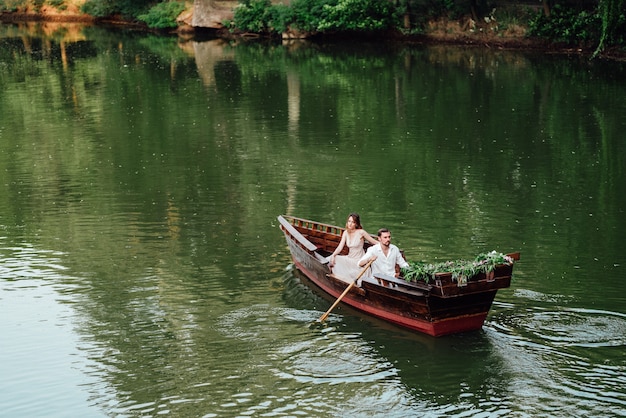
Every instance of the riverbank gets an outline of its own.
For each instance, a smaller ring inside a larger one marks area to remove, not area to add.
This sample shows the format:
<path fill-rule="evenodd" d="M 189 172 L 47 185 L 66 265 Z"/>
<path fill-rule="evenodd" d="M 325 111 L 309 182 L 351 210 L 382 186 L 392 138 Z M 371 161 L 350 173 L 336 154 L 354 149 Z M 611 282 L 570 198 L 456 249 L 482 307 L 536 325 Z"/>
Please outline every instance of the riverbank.
<path fill-rule="evenodd" d="M 500 25 L 494 20 L 490 22 L 476 22 L 467 17 L 459 20 L 446 20 L 442 19 L 429 22 L 422 33 L 413 35 L 407 35 L 399 33 L 389 33 L 379 37 L 379 39 L 385 38 L 402 42 L 432 44 L 464 45 L 497 49 L 535 50 L 551 54 L 570 54 L 591 57 L 595 50 L 595 46 L 583 46 L 573 47 L 569 45 L 554 43 L 544 39 L 527 37 L 527 28 L 519 24 L 512 24 Z M 70 4 L 65 10 L 61 11 L 48 6 L 43 6 L 36 12 L 28 10 L 13 12 L 0 12 L 0 22 L 8 23 L 27 22 L 42 22 L 103 24 L 124 27 L 132 27 L 139 30 L 151 31 L 143 22 L 125 20 L 119 17 L 97 18 L 80 12 L 78 6 Z M 182 37 L 189 38 L 197 33 L 206 36 L 208 31 L 210 35 L 220 38 L 231 38 L 239 36 L 232 33 L 227 29 L 218 27 L 208 28 L 194 28 L 191 24 L 191 18 L 180 17 L 179 22 L 180 26 L 167 34 L 177 34 Z M 626 50 L 615 48 L 609 48 L 598 54 L 597 58 L 618 61 L 626 61 Z"/>

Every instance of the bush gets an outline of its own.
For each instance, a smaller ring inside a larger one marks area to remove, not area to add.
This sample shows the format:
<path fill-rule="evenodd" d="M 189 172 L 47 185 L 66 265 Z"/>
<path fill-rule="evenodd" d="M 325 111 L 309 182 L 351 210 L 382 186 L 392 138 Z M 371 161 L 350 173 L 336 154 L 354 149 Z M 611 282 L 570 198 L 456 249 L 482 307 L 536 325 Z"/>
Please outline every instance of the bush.
<path fill-rule="evenodd" d="M 233 25 L 238 29 L 245 32 L 263 33 L 271 31 L 270 24 L 272 12 L 271 11 L 272 6 L 270 0 L 244 0 L 235 10 L 233 20 Z"/>
<path fill-rule="evenodd" d="M 126 18 L 135 18 L 148 10 L 149 4 L 153 2 L 152 0 L 87 0 L 81 7 L 82 12 L 95 17 L 107 17 L 117 15 L 121 15 Z"/>
<path fill-rule="evenodd" d="M 318 31 L 321 21 L 325 15 L 324 6 L 329 5 L 336 4 L 336 2 L 331 0 L 295 0 L 291 3 L 292 15 L 292 20 L 290 26 L 303 31 L 314 32 Z"/>
<path fill-rule="evenodd" d="M 393 25 L 393 4 L 385 0 L 294 0 L 291 6 L 280 5 L 272 6 L 270 0 L 245 0 L 235 9 L 234 18 L 232 24 L 237 30 L 259 33 L 281 33 L 290 27 L 309 32 L 344 31 L 373 31 L 387 29 Z"/>
<path fill-rule="evenodd" d="M 557 5 L 553 8 L 550 16 L 545 16 L 542 11 L 529 21 L 528 32 L 528 36 L 550 39 L 552 41 L 575 45 L 599 39 L 600 35 L 601 22 L 597 13 L 566 8 Z"/>
<path fill-rule="evenodd" d="M 149 9 L 148 13 L 140 15 L 137 18 L 141 21 L 145 22 L 150 28 L 159 29 L 176 28 L 177 24 L 176 20 L 180 13 L 184 11 L 185 7 L 184 3 L 180 2 L 163 2 L 156 5 Z"/>
<path fill-rule="evenodd" d="M 14 0 L 0 0 L 0 12 L 15 12 L 18 10 L 18 6 L 19 6 L 18 2 Z"/>
<path fill-rule="evenodd" d="M 46 3 L 55 8 L 59 10 L 65 10 L 67 9 L 67 5 L 65 4 L 65 0 L 47 0 L 47 2 Z"/>
<path fill-rule="evenodd" d="M 391 27 L 393 11 L 391 3 L 387 1 L 373 0 L 340 0 L 334 5 L 328 4 L 324 6 L 325 17 L 319 22 L 318 29 L 321 31 L 331 30 L 348 31 L 374 31 L 387 29 Z"/>

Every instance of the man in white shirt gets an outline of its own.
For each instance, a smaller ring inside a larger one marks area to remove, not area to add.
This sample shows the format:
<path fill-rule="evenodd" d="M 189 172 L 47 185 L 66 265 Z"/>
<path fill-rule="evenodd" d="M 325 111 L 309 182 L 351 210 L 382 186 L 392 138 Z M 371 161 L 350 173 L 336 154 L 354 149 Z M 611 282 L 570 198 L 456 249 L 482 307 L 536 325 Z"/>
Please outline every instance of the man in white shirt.
<path fill-rule="evenodd" d="M 373 275 L 380 274 L 397 277 L 396 270 L 396 264 L 403 268 L 410 266 L 403 257 L 397 246 L 391 244 L 391 232 L 386 228 L 381 228 L 378 232 L 378 244 L 370 246 L 364 256 L 360 259 L 358 263 L 360 267 L 365 266 L 370 260 L 374 260 L 371 266 Z"/>

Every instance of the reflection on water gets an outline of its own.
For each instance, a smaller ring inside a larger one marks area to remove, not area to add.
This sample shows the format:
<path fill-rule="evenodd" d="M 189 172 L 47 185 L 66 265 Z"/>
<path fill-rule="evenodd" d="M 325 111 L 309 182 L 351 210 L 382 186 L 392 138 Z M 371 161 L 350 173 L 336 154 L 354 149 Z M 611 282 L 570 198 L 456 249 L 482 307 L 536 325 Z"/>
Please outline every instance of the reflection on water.
<path fill-rule="evenodd" d="M 270 414 L 311 414 L 317 416 L 411 416 L 424 413 L 433 402 L 426 400 L 419 400 L 403 382 L 393 361 L 385 358 L 373 343 L 361 332 L 351 331 L 334 318 L 328 321 L 331 325 L 317 323 L 322 312 L 314 309 L 279 308 L 266 305 L 256 305 L 230 312 L 217 320 L 225 337 L 235 338 L 253 347 L 249 354 L 255 358 L 256 368 L 272 376 L 259 379 L 273 382 L 270 389 L 266 384 L 259 384 L 257 390 L 270 392 L 248 408 L 238 410 L 250 412 L 264 412 Z M 307 300 L 312 303 L 321 302 L 319 298 L 304 288 L 300 278 L 289 271 L 283 275 L 285 300 L 289 305 Z M 399 331 L 408 338 L 422 338 Z M 254 399 L 253 393 L 248 393 L 249 400 Z"/>
<path fill-rule="evenodd" d="M 555 415 L 554 408 L 559 407 L 559 415 L 576 415 L 583 414 L 592 416 L 621 415 L 626 401 L 626 395 L 614 389 L 624 384 L 626 377 L 626 364 L 614 357 L 626 345 L 626 315 L 615 312 L 563 307 L 563 297 L 550 297 L 532 292 L 520 292 L 521 297 L 531 297 L 540 303 L 521 310 L 516 305 L 504 306 L 504 310 L 497 309 L 484 328 L 510 360 L 506 363 L 515 379 L 515 384 L 521 394 L 529 399 L 538 399 L 546 414 Z M 558 398 L 569 398 L 567 408 L 553 399 Z"/>
<path fill-rule="evenodd" d="M 626 346 L 626 315 L 620 313 L 582 309 L 575 309 L 571 311 L 563 310 L 555 312 L 538 311 L 525 318 L 520 318 L 527 328 L 536 333 L 538 338 L 549 342 L 554 345 L 598 347 L 615 346 Z"/>
<path fill-rule="evenodd" d="M 67 276 L 63 253 L 26 246 L 2 248 L 2 333 L 6 338 L 1 353 L 5 363 L 3 378 L 14 382 L 9 393 L 36 392 L 35 401 L 26 408 L 17 396 L 0 397 L 5 412 L 46 410 L 46 405 L 60 404 L 90 414 L 87 404 L 114 415 L 168 413 L 193 416 L 211 411 L 210 416 L 253 414 L 289 415 L 293 414 L 369 416 L 512 415 L 524 416 L 555 415 L 621 415 L 626 398 L 617 388 L 625 384 L 626 366 L 610 360 L 624 344 L 626 317 L 620 313 L 583 309 L 547 309 L 548 305 L 561 306 L 562 298 L 545 296 L 534 292 L 520 292 L 520 300 L 535 299 L 540 306 L 531 309 L 514 303 L 498 303 L 482 332 L 435 339 L 404 331 L 340 306 L 325 326 L 316 322 L 329 303 L 315 294 L 292 269 L 273 279 L 270 288 L 279 290 L 287 306 L 255 303 L 219 306 L 197 296 L 182 304 L 164 299 L 156 275 L 136 280 L 128 295 L 122 328 L 111 329 L 112 311 L 99 323 L 92 306 L 72 307 L 77 303 L 94 303 L 84 300 L 83 279 Z M 90 399 L 58 394 L 52 389 L 61 383 L 65 392 L 72 381 L 76 388 L 84 385 Z M 263 286 L 247 296 L 253 301 L 268 293 Z M 138 354 L 142 360 L 136 367 L 131 365 Z M 64 356 L 71 354 L 71 369 Z M 89 316 L 76 315 L 91 310 Z M 567 398 L 567 406 L 557 400 Z"/>
<path fill-rule="evenodd" d="M 63 254 L 56 251 L 42 249 L 29 245 L 6 247 L 6 237 L 0 237 L 0 326 L 2 341 L 0 345 L 0 403 L 3 413 L 9 416 L 24 416 L 41 415 L 62 416 L 62 412 L 56 411 L 54 405 L 63 405 L 64 410 L 87 416 L 100 413 L 93 409 L 83 388 L 98 386 L 96 381 L 86 378 L 85 372 L 91 365 L 90 360 L 82 355 L 79 341 L 73 329 L 81 322 L 72 306 L 75 301 L 74 288 L 59 283 L 66 279 L 66 270 L 62 261 Z"/>
<path fill-rule="evenodd" d="M 624 345 L 624 249 L 623 115 L 626 110 L 624 66 L 483 49 L 394 45 L 297 44 L 287 46 L 218 41 L 181 43 L 174 38 L 89 28 L 35 25 L 0 25 L 0 335 L 0 409 L 8 414 L 28 416 L 106 415 L 241 416 L 618 416 L 626 415 Z M 511 289 L 501 290 L 483 331 L 437 339 L 411 333 L 338 305 L 325 325 L 316 321 L 331 303 L 294 271 L 275 217 L 283 212 L 339 225 L 352 210 L 360 212 L 368 232 L 387 225 L 410 260 L 436 260 L 472 257 L 483 250 L 522 251 Z"/>
<path fill-rule="evenodd" d="M 614 389 L 621 386 L 626 378 L 626 365 L 615 357 L 624 343 L 625 316 L 614 312 L 562 308 L 562 298 L 552 298 L 531 292 L 520 292 L 521 301 L 530 295 L 542 304 L 556 302 L 557 311 L 549 312 L 539 307 L 528 313 L 524 304 L 497 303 L 482 332 L 432 339 L 402 331 L 342 306 L 340 310 L 345 316 L 335 313 L 332 332 L 340 332 L 349 337 L 351 328 L 366 329 L 360 336 L 374 344 L 376 356 L 382 356 L 394 365 L 393 374 L 399 376 L 411 393 L 416 393 L 433 401 L 426 409 L 436 415 L 463 416 L 470 411 L 472 416 L 488 415 L 555 416 L 620 414 L 626 401 L 626 395 Z M 292 287 L 301 287 L 302 275 L 294 275 Z M 319 302 L 312 293 L 307 299 L 309 306 Z M 312 311 L 308 320 L 316 319 L 322 311 Z M 570 399 L 565 407 L 558 399 Z"/>

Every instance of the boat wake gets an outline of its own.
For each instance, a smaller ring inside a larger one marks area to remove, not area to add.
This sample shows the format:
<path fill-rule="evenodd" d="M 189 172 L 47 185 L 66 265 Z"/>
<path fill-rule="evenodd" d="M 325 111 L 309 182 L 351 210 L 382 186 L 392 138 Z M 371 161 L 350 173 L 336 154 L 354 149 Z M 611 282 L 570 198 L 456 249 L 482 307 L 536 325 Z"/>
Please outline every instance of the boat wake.
<path fill-rule="evenodd" d="M 510 306 L 505 315 L 495 315 L 488 321 L 488 325 L 508 334 L 522 335 L 531 341 L 558 347 L 564 346 L 571 347 L 611 347 L 626 346 L 626 314 L 612 311 L 556 306 L 563 303 L 564 296 L 545 295 L 535 292 L 530 293 L 518 291 L 515 295 L 529 298 L 537 302 L 538 306 L 524 307 L 523 311 L 516 311 L 515 306 Z"/>
<path fill-rule="evenodd" d="M 614 312 L 586 309 L 568 309 L 557 311 L 541 311 L 533 312 L 525 318 L 523 323 L 526 329 L 535 334 L 537 338 L 547 341 L 556 346 L 606 347 L 626 346 L 626 315 Z"/>
<path fill-rule="evenodd" d="M 320 311 L 272 307 L 265 305 L 256 305 L 237 310 L 224 315 L 219 319 L 220 327 L 223 333 L 265 348 L 259 351 L 268 353 L 274 374 L 281 378 L 295 379 L 300 382 L 337 384 L 351 382 L 373 382 L 383 380 L 396 375 L 396 371 L 392 364 L 380 358 L 376 351 L 356 333 L 336 332 L 336 328 L 318 322 Z"/>
<path fill-rule="evenodd" d="M 623 349 L 626 345 L 626 314 L 611 311 L 557 306 L 559 297 L 537 297 L 533 296 L 534 306 L 507 304 L 498 304 L 494 313 L 483 328 L 499 353 L 506 353 L 502 363 L 510 376 L 518 396 L 530 399 L 567 399 L 567 406 L 561 405 L 561 412 L 578 416 L 623 416 L 626 412 L 626 393 L 616 388 L 626 385 L 626 365 L 623 359 Z M 551 414 L 550 409 L 545 409 L 537 403 L 538 414 Z"/>

